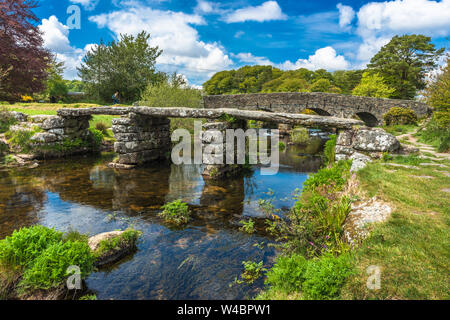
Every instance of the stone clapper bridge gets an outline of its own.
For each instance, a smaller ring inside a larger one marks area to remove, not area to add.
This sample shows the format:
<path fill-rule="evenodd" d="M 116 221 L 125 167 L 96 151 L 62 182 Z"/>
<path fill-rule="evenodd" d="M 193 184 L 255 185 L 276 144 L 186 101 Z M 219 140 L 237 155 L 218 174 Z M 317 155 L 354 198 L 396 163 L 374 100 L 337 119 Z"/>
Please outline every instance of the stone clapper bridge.
<path fill-rule="evenodd" d="M 203 129 L 217 130 L 223 133 L 228 129 L 245 129 L 245 120 L 254 120 L 291 126 L 298 125 L 311 128 L 338 129 L 340 133 L 337 141 L 336 156 L 338 160 L 350 158 L 358 163 L 365 163 L 380 156 L 381 152 L 392 152 L 400 149 L 400 144 L 394 137 L 386 133 L 381 129 L 372 129 L 364 126 L 365 122 L 350 118 L 349 114 L 356 114 L 360 111 L 377 107 L 388 110 L 389 107 L 403 103 L 403 107 L 411 108 L 420 115 L 429 114 L 429 108 L 425 105 L 417 102 L 355 97 L 329 94 L 303 93 L 293 93 L 277 94 L 264 94 L 228 96 L 214 96 L 204 97 L 205 108 L 160 108 L 140 106 L 128 107 L 65 108 L 57 110 L 58 116 L 51 117 L 44 121 L 41 127 L 44 132 L 37 134 L 42 136 L 41 142 L 54 142 L 75 138 L 86 139 L 89 135 L 89 121 L 93 115 L 116 115 L 122 118 L 113 119 L 113 132 L 116 140 L 114 148 L 119 157 L 111 167 L 129 169 L 137 165 L 162 159 L 166 159 L 171 150 L 170 122 L 169 118 L 201 118 L 217 120 L 227 115 L 237 119 L 236 123 L 222 122 L 214 122 L 203 125 Z M 340 110 L 347 110 L 344 117 L 299 114 L 304 109 L 320 110 L 312 106 L 326 106 L 330 110 L 330 106 L 326 104 L 327 98 L 331 106 L 344 98 L 347 104 L 361 102 L 363 107 L 348 107 Z M 218 165 L 205 163 L 204 176 L 211 176 L 213 171 L 215 177 L 220 177 L 229 172 L 234 165 Z M 203 140 L 203 145 L 212 144 L 215 142 Z M 220 108 L 220 106 L 232 106 L 236 108 Z"/>

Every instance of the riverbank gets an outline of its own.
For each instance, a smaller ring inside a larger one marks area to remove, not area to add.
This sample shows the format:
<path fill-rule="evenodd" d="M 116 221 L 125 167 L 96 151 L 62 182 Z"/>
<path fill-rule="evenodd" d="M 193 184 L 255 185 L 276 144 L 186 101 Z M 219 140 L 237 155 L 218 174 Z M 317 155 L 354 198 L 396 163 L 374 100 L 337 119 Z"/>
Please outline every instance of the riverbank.
<path fill-rule="evenodd" d="M 450 163 L 447 154 L 439 155 L 432 150 L 431 146 L 419 145 L 411 139 L 410 144 L 421 148 L 417 155 L 391 157 L 386 154 L 383 159 L 369 164 L 355 175 L 352 180 L 347 180 L 346 185 L 354 184 L 349 198 L 360 202 L 374 197 L 391 207 L 392 211 L 386 222 L 374 224 L 367 226 L 370 236 L 359 245 L 344 253 L 334 252 L 334 259 L 322 252 L 312 257 L 307 262 L 287 250 L 267 275 L 267 289 L 259 295 L 257 299 L 313 299 L 320 298 L 349 299 L 449 299 L 449 273 L 448 264 L 450 257 L 448 249 L 450 229 L 449 222 Z M 373 270 L 379 271 L 380 289 L 367 284 L 372 280 Z M 417 131 L 412 128 L 404 128 L 397 133 L 409 132 L 409 136 L 400 137 L 407 140 Z M 322 293 L 322 297 L 311 295 L 311 288 L 315 285 Z M 313 272 L 321 265 L 324 272 Z M 287 287 L 283 283 L 294 284 Z M 328 231 L 321 230 L 325 236 Z M 336 261 L 344 256 L 343 261 Z"/>

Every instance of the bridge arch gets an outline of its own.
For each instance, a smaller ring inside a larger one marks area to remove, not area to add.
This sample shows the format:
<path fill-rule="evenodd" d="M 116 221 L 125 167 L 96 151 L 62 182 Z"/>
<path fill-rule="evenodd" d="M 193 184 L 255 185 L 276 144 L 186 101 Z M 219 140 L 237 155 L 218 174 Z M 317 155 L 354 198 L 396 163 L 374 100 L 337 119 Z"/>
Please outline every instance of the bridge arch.
<path fill-rule="evenodd" d="M 377 126 L 380 122 L 376 116 L 371 113 L 367 112 L 359 112 L 355 114 L 360 119 L 369 127 L 373 127 Z"/>
<path fill-rule="evenodd" d="M 329 112 L 323 109 L 319 108 L 308 108 L 308 109 L 313 111 L 319 115 L 322 116 L 332 116 Z"/>

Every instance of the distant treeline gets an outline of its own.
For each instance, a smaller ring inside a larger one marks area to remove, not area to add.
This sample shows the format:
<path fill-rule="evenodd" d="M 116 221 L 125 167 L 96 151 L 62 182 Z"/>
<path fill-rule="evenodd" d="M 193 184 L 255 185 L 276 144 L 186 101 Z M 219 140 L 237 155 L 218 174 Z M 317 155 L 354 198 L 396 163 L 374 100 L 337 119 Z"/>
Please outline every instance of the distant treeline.
<path fill-rule="evenodd" d="M 210 95 L 231 94 L 283 92 L 323 92 L 347 94 L 351 94 L 353 89 L 360 83 L 364 70 L 358 70 L 328 72 L 322 68 L 314 72 L 304 68 L 292 71 L 286 71 L 270 66 L 246 66 L 236 70 L 218 72 L 208 81 L 203 86 L 205 93 Z"/>

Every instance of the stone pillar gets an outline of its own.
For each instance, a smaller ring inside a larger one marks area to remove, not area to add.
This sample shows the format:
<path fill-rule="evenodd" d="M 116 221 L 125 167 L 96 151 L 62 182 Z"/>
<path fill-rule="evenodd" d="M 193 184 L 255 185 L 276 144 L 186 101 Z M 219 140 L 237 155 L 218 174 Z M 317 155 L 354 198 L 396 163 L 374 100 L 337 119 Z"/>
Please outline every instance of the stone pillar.
<path fill-rule="evenodd" d="M 237 121 L 233 123 L 227 122 L 220 122 L 208 123 L 203 125 L 203 131 L 201 139 L 203 146 L 203 159 L 204 169 L 202 175 L 205 181 L 218 180 L 226 177 L 230 177 L 239 174 L 242 170 L 243 165 L 233 164 L 226 164 L 226 129 L 236 129 L 241 128 L 246 131 L 246 121 Z M 215 148 L 215 153 L 212 158 L 205 154 L 206 149 Z M 219 141 L 220 133 L 223 140 Z M 210 134 L 204 133 L 209 130 Z M 235 152 L 236 150 L 237 144 L 235 144 Z M 221 164 L 216 163 L 221 160 Z"/>
<path fill-rule="evenodd" d="M 115 152 L 119 154 L 118 160 L 116 162 L 116 167 L 123 166 L 134 166 L 149 162 L 167 158 L 171 148 L 170 129 L 170 119 L 162 117 L 154 117 L 133 113 L 118 119 L 113 119 L 113 123 L 112 130 L 117 141 L 114 145 Z"/>

